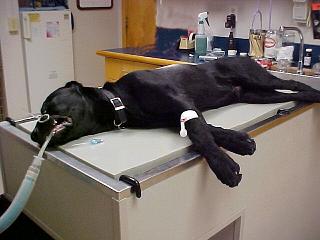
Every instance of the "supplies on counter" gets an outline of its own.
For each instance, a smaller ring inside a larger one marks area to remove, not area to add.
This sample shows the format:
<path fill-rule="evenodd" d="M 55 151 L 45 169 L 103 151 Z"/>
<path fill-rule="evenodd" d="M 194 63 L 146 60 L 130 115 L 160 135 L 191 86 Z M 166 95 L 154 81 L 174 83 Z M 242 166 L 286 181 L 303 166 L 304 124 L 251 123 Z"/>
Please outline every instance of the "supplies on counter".
<path fill-rule="evenodd" d="M 205 31 L 204 22 L 206 21 L 208 26 L 211 26 L 209 25 L 208 16 L 208 12 L 203 12 L 198 14 L 198 29 L 197 33 L 195 37 L 195 53 L 200 56 L 206 55 L 207 51 L 207 36 L 205 35 Z"/>
<path fill-rule="evenodd" d="M 206 55 L 207 51 L 207 39 L 206 35 L 203 35 L 197 34 L 195 40 L 195 53 L 199 55 L 199 56 Z"/>
<path fill-rule="evenodd" d="M 304 67 L 307 68 L 311 68 L 312 54 L 312 49 L 308 48 L 307 50 L 306 48 L 306 53 L 304 57 Z"/>
<path fill-rule="evenodd" d="M 264 53 L 264 34 L 263 32 L 259 30 L 255 30 L 251 29 L 250 31 L 249 38 L 250 49 L 249 50 L 249 56 L 255 58 L 259 58 L 263 57 Z"/>
<path fill-rule="evenodd" d="M 228 50 L 228 57 L 236 57 L 237 55 L 237 50 L 230 49 L 232 50 Z"/>
<path fill-rule="evenodd" d="M 292 62 L 293 58 L 294 46 L 295 35 L 294 33 L 289 31 L 285 31 L 278 37 L 281 37 L 282 41 L 282 46 L 279 47 L 276 59 L 278 62 L 280 59 L 284 59 L 290 61 L 288 62 Z"/>
<path fill-rule="evenodd" d="M 228 55 L 229 57 L 233 57 L 236 56 L 237 52 L 236 47 L 236 41 L 234 37 L 234 32 L 236 24 L 236 16 L 235 14 L 231 14 L 227 16 L 227 20 L 225 23 L 225 27 L 230 29 L 228 40 Z"/>
<path fill-rule="evenodd" d="M 199 59 L 206 61 L 215 60 L 219 58 L 221 58 L 225 56 L 225 51 L 224 51 L 219 48 L 214 48 L 210 53 L 209 51 L 206 55 L 200 56 L 199 55 Z"/>
<path fill-rule="evenodd" d="M 264 55 L 264 43 L 265 35 L 266 31 L 262 29 L 262 14 L 260 10 L 257 10 L 254 15 L 251 24 L 251 28 L 249 32 L 249 56 L 255 58 L 262 58 Z M 260 28 L 256 29 L 254 27 L 255 20 L 256 16 L 259 16 L 260 22 Z"/>
<path fill-rule="evenodd" d="M 290 61 L 287 59 L 280 59 L 277 61 L 277 65 L 276 66 L 278 71 L 283 72 L 287 72 L 289 67 L 291 66 L 291 61 Z"/>
<path fill-rule="evenodd" d="M 179 49 L 183 50 L 187 50 L 194 49 L 195 47 L 195 35 L 194 33 L 190 33 L 188 37 L 186 36 L 181 36 L 180 39 Z"/>
<path fill-rule="evenodd" d="M 262 67 L 266 69 L 271 69 L 272 65 L 272 60 L 268 59 L 259 59 L 255 61 Z"/>
<path fill-rule="evenodd" d="M 264 57 L 272 59 L 276 59 L 278 51 L 278 50 L 282 45 L 282 39 L 278 31 L 276 30 L 268 30 L 266 33 L 265 39 L 264 42 Z"/>
<path fill-rule="evenodd" d="M 276 59 L 278 61 L 282 59 L 289 60 L 287 61 L 291 62 L 293 58 L 294 46 L 284 46 L 282 47 L 281 47 L 277 50 Z"/>
<path fill-rule="evenodd" d="M 314 75 L 319 77 L 320 75 L 320 56 L 318 56 L 318 62 L 313 65 L 312 69 L 314 73 Z"/>
<path fill-rule="evenodd" d="M 228 39 L 228 50 L 236 50 L 235 41 L 233 34 L 233 31 L 230 31 Z"/>

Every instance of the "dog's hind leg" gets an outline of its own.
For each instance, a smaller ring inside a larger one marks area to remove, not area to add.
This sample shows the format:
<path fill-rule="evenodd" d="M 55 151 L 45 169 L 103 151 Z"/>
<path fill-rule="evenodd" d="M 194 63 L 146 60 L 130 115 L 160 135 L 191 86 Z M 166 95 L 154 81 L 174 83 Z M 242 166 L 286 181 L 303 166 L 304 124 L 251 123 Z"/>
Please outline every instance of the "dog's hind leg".
<path fill-rule="evenodd" d="M 211 134 L 210 126 L 201 118 L 197 118 L 189 120 L 185 124 L 189 138 L 192 142 L 195 149 L 197 151 L 205 158 L 208 164 L 211 169 L 216 175 L 219 180 L 230 187 L 234 187 L 238 185 L 241 180 L 240 168 L 238 164 L 221 149 L 219 147 L 216 143 L 213 134 Z"/>
<path fill-rule="evenodd" d="M 283 90 L 302 91 L 318 91 L 303 83 L 297 81 L 291 80 L 283 80 L 262 69 L 255 69 L 258 71 L 253 71 L 253 73 L 251 74 L 246 74 L 246 77 L 240 79 L 239 84 L 248 89 L 259 89 L 270 90 L 279 89 Z M 258 66 L 258 68 L 262 68 L 260 67 Z"/>
<path fill-rule="evenodd" d="M 290 90 L 295 91 L 318 91 L 303 83 L 297 81 L 291 80 L 283 80 L 276 77 L 268 73 L 268 77 L 264 78 L 258 79 L 258 84 L 262 87 L 260 88 L 268 89 L 272 90 L 273 89 Z"/>
<path fill-rule="evenodd" d="M 241 93 L 240 98 L 240 102 L 247 103 L 257 103 L 259 104 L 276 103 L 292 101 L 316 102 L 320 102 L 320 92 L 316 91 L 305 91 L 294 93 L 285 93 L 274 91 L 265 91 L 261 90 L 251 91 L 246 91 L 246 90 Z"/>
<path fill-rule="evenodd" d="M 217 145 L 222 147 L 229 151 L 233 152 L 240 155 L 251 155 L 255 152 L 256 148 L 256 146 L 255 142 L 247 133 L 243 132 L 226 129 L 220 127 L 216 127 L 209 124 L 210 130 L 214 137 L 215 141 Z"/>

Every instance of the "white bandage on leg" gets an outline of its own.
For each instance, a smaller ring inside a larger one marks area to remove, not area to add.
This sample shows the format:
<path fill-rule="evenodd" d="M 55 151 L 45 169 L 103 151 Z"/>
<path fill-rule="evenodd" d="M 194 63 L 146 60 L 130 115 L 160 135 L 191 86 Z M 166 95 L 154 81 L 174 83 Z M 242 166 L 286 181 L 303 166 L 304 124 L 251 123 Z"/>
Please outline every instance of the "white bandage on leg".
<path fill-rule="evenodd" d="M 187 131 L 185 127 L 185 122 L 186 122 L 192 119 L 197 118 L 198 118 L 198 114 L 193 110 L 186 110 L 188 111 L 184 111 L 181 115 L 180 120 L 181 125 L 180 136 L 182 137 L 186 137 L 187 135 Z"/>

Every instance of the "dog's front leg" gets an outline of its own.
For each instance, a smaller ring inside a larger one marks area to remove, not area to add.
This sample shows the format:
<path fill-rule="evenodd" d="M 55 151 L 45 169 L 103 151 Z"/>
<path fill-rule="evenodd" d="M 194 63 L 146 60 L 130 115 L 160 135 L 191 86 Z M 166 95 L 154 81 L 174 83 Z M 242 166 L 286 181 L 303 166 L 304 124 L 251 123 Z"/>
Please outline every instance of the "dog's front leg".
<path fill-rule="evenodd" d="M 240 155 L 251 155 L 255 152 L 256 148 L 256 145 L 254 140 L 245 132 L 236 131 L 219 127 L 212 126 L 211 124 L 207 124 L 210 128 L 210 130 L 214 137 L 215 141 L 217 145 L 222 147 L 229 151 L 233 152 Z"/>
<path fill-rule="evenodd" d="M 216 143 L 214 137 L 210 131 L 210 126 L 201 118 L 195 118 L 186 122 L 185 125 L 189 137 L 193 144 L 195 148 L 208 162 L 209 166 L 216 175 L 219 180 L 230 187 L 234 187 L 238 185 L 241 180 L 240 168 L 238 164 L 223 151 L 219 147 Z"/>

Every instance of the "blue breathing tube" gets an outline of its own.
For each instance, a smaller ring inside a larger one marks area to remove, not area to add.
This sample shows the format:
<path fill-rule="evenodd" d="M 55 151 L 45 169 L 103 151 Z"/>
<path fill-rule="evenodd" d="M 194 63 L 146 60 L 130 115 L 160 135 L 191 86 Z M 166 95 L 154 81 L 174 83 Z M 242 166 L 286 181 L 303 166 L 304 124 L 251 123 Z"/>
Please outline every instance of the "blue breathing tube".
<path fill-rule="evenodd" d="M 45 142 L 42 146 L 40 150 L 38 155 L 34 157 L 32 164 L 30 165 L 24 178 L 11 204 L 4 214 L 0 218 L 0 234 L 6 230 L 17 218 L 23 210 L 33 190 L 36 181 L 38 177 L 43 159 L 42 157 L 45 150 L 53 135 L 54 135 L 54 131 L 52 131 L 47 138 Z"/>

